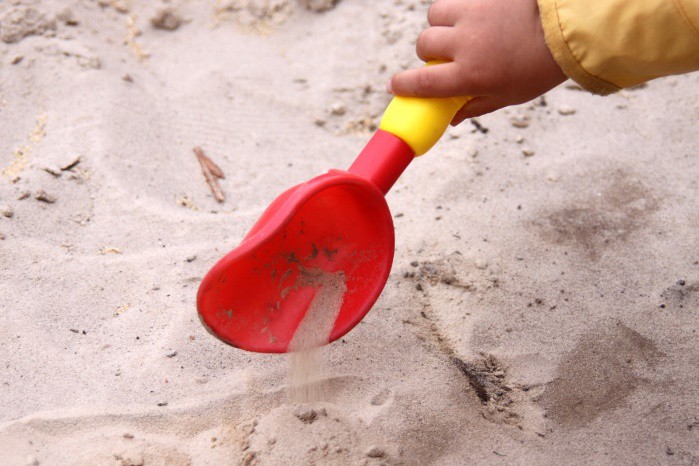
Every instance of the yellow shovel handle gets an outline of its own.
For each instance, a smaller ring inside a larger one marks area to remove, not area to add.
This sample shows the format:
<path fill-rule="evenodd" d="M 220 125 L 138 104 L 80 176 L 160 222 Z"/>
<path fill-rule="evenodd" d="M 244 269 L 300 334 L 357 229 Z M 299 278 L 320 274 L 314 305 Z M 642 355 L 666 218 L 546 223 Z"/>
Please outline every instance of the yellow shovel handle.
<path fill-rule="evenodd" d="M 390 103 L 385 112 L 379 125 L 380 129 L 391 133 L 398 137 L 408 144 L 417 156 L 423 155 L 439 140 L 458 110 L 472 98 L 470 97 L 425 98 L 396 96 Z M 428 63 L 427 66 L 435 65 L 443 62 L 434 61 Z"/>

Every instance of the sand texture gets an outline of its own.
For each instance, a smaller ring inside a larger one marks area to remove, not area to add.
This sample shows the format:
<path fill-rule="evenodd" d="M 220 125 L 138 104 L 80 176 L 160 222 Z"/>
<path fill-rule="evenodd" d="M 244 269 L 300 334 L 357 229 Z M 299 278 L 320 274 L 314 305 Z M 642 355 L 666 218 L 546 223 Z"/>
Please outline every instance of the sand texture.
<path fill-rule="evenodd" d="M 668 78 L 605 98 L 590 96 L 568 82 L 535 102 L 470 121 L 450 130 L 432 152 L 412 164 L 387 197 L 395 221 L 396 253 L 392 274 L 376 306 L 352 332 L 320 352 L 324 368 L 316 400 L 300 405 L 289 399 L 288 355 L 261 355 L 236 350 L 209 335 L 196 316 L 195 297 L 201 278 L 220 257 L 238 244 L 269 202 L 284 189 L 334 168 L 347 168 L 373 132 L 389 99 L 383 85 L 392 72 L 418 64 L 413 41 L 424 24 L 428 1 L 169 0 L 2 0 L 0 4 L 0 461 L 4 465 L 548 464 L 699 464 L 699 74 Z M 222 203 L 215 200 L 192 149 L 199 146 L 221 170 Z"/>

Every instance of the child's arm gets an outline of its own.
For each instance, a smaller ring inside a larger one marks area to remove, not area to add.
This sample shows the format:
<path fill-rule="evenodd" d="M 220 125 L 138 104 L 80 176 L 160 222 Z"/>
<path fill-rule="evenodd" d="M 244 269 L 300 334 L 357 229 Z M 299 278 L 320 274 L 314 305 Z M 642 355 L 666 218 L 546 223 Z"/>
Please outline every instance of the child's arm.
<path fill-rule="evenodd" d="M 443 59 L 452 63 L 402 72 L 392 77 L 387 84 L 388 91 L 400 95 L 432 97 L 462 95 L 476 96 L 455 117 L 453 123 L 457 124 L 466 118 L 481 115 L 509 105 L 523 103 L 544 93 L 570 77 L 591 92 L 605 94 L 655 78 L 699 69 L 699 0 L 538 0 L 437 0 L 429 10 L 428 19 L 431 26 L 420 34 L 417 43 L 417 54 L 422 60 Z"/>

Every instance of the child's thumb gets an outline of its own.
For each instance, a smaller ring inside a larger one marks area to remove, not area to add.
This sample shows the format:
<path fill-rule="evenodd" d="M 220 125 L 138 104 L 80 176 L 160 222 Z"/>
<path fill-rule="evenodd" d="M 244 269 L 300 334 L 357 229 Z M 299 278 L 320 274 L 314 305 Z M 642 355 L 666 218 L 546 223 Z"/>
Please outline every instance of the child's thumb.
<path fill-rule="evenodd" d="M 483 96 L 474 98 L 458 111 L 451 123 L 454 126 L 458 125 L 466 119 L 476 117 L 493 112 L 508 105 L 504 100 L 492 97 Z"/>

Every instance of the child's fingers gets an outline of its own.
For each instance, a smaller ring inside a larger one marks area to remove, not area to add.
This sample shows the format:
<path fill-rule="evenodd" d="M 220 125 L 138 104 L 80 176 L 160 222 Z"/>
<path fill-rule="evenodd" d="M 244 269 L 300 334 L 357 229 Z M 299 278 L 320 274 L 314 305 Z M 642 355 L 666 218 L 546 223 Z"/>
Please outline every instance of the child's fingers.
<path fill-rule="evenodd" d="M 428 12 L 428 21 L 431 26 L 453 26 L 458 18 L 460 9 L 463 9 L 463 2 L 456 0 L 438 0 L 429 7 Z"/>
<path fill-rule="evenodd" d="M 416 51 L 419 58 L 426 62 L 432 60 L 437 59 L 452 60 L 454 55 L 453 32 L 453 28 L 449 27 L 431 27 L 421 31 L 416 42 Z"/>
<path fill-rule="evenodd" d="M 458 111 L 450 124 L 456 126 L 466 119 L 480 116 L 497 110 L 508 105 L 503 100 L 486 96 L 474 98 Z"/>
<path fill-rule="evenodd" d="M 460 69 L 460 65 L 453 62 L 425 67 L 409 70 L 394 75 L 387 83 L 387 91 L 396 95 L 422 97 L 446 97 L 465 94 L 459 88 L 462 80 L 459 79 Z"/>

